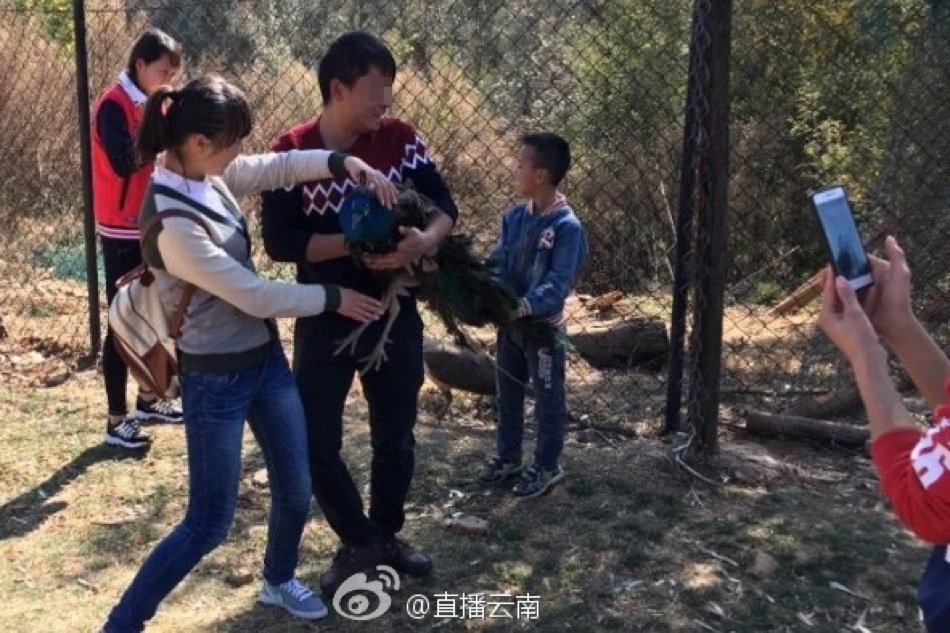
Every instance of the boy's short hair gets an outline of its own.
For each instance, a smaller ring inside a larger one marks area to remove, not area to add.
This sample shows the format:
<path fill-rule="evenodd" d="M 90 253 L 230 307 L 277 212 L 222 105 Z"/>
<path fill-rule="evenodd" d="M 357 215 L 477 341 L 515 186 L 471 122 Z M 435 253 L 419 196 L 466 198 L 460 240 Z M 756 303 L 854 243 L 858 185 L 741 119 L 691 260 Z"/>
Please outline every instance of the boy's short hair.
<path fill-rule="evenodd" d="M 330 103 L 330 87 L 332 80 L 336 79 L 348 87 L 352 87 L 355 82 L 375 68 L 386 77 L 394 79 L 397 71 L 395 59 L 384 41 L 377 36 L 365 31 L 351 31 L 340 36 L 331 43 L 318 65 L 318 81 L 324 106 Z"/>
<path fill-rule="evenodd" d="M 523 147 L 531 147 L 534 151 L 534 163 L 536 168 L 544 169 L 548 172 L 551 184 L 556 187 L 560 184 L 570 167 L 571 163 L 570 145 L 565 139 L 556 134 L 548 132 L 525 134 L 520 141 Z"/>

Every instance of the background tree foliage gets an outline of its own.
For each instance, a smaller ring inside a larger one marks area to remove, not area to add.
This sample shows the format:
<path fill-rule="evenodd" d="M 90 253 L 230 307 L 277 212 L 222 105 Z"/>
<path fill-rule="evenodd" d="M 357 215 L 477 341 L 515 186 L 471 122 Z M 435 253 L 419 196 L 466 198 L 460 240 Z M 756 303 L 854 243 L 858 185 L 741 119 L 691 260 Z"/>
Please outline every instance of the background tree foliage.
<path fill-rule="evenodd" d="M 391 2 L 325 3 L 225 0 L 165 1 L 148 4 L 147 17 L 182 38 L 197 68 L 207 59 L 240 76 L 248 86 L 293 61 L 311 67 L 329 41 L 343 30 L 360 26 L 383 34 L 392 44 L 406 73 L 428 84 L 447 74 L 469 108 L 457 112 L 447 97 L 426 112 L 424 127 L 468 206 L 469 221 L 490 223 L 509 195 L 507 172 L 515 132 L 539 128 L 558 129 L 572 140 L 578 165 L 568 188 L 591 227 L 595 250 L 586 283 L 595 289 L 640 287 L 668 283 L 690 25 L 691 2 L 525 0 L 423 4 L 401 0 Z M 902 218 L 924 208 L 947 208 L 946 178 L 937 165 L 946 163 L 946 135 L 933 134 L 945 120 L 947 76 L 947 2 L 940 0 L 829 0 L 777 2 L 751 0 L 737 3 L 734 19 L 732 206 L 732 281 L 737 282 L 758 271 L 775 291 L 791 288 L 815 271 L 824 256 L 803 195 L 809 188 L 832 182 L 846 183 L 857 204 L 860 223 L 868 236 L 897 222 L 905 232 L 915 232 Z M 484 148 L 455 146 L 452 141 L 464 128 L 481 130 L 466 140 L 494 151 L 466 169 L 461 154 L 478 154 Z M 764 286 L 753 282 L 744 288 L 756 297 Z M 406 94 L 400 105 L 412 111 L 413 94 Z"/>

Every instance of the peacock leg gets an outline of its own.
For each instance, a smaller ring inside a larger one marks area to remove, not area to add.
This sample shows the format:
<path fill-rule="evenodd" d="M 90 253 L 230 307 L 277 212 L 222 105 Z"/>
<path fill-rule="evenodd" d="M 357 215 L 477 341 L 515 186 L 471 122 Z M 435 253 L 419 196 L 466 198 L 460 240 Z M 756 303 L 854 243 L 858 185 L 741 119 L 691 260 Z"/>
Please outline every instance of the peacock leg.
<path fill-rule="evenodd" d="M 349 348 L 350 350 L 349 354 L 355 354 L 356 350 L 356 346 L 360 337 L 366 330 L 370 326 L 371 322 L 367 322 L 359 326 L 350 334 L 337 342 L 337 346 L 334 352 L 334 356 L 337 356 Z"/>
<path fill-rule="evenodd" d="M 384 347 L 391 342 L 389 335 L 394 323 L 400 312 L 400 303 L 397 297 L 402 294 L 406 294 L 405 290 L 398 280 L 393 280 L 384 295 L 382 303 L 389 315 L 385 325 L 377 343 L 369 354 L 360 361 L 366 363 L 360 374 L 364 375 L 371 370 L 378 370 L 384 362 L 388 360 Z"/>

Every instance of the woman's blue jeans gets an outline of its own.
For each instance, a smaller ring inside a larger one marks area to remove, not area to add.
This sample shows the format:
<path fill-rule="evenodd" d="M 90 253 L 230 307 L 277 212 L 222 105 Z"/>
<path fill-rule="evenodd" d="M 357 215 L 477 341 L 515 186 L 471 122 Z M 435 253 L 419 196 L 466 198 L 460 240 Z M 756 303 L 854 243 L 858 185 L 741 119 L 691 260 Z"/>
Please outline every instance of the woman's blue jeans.
<path fill-rule="evenodd" d="M 280 584 L 294 577 L 301 535 L 309 513 L 311 492 L 304 413 L 295 381 L 282 350 L 275 345 L 274 353 L 259 366 L 236 372 L 182 374 L 181 378 L 190 485 L 188 509 L 185 518 L 151 553 L 111 614 L 105 628 L 108 633 L 141 631 L 160 603 L 201 559 L 224 540 L 232 524 L 237 501 L 241 469 L 241 452 L 244 421 L 248 421 L 263 454 L 269 478 L 271 501 L 263 575 L 270 584 Z"/>

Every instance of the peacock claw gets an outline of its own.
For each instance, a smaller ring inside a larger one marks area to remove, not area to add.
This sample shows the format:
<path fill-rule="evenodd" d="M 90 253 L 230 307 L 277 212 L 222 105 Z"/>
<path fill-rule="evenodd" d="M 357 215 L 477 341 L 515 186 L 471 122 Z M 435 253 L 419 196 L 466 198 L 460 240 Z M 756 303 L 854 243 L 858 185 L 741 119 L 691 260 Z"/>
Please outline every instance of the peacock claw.
<path fill-rule="evenodd" d="M 365 364 L 359 374 L 364 375 L 371 370 L 376 371 L 380 369 L 383 363 L 389 360 L 384 347 L 392 342 L 389 336 L 394 323 L 400 312 L 400 304 L 397 297 L 406 293 L 405 289 L 397 283 L 393 283 L 388 287 L 382 300 L 382 304 L 388 314 L 387 320 L 377 343 L 368 355 L 360 361 Z"/>
<path fill-rule="evenodd" d="M 371 323 L 364 323 L 344 338 L 338 341 L 337 342 L 337 346 L 334 352 L 334 356 L 338 356 L 349 348 L 349 354 L 355 354 L 357 344 L 359 339 L 369 326 Z"/>
<path fill-rule="evenodd" d="M 391 343 L 391 339 L 381 337 L 380 342 L 368 356 L 364 357 L 361 361 L 364 365 L 363 369 L 359 372 L 362 376 L 371 371 L 375 371 L 379 370 L 384 362 L 388 362 L 388 356 L 385 350 L 385 345 Z"/>

